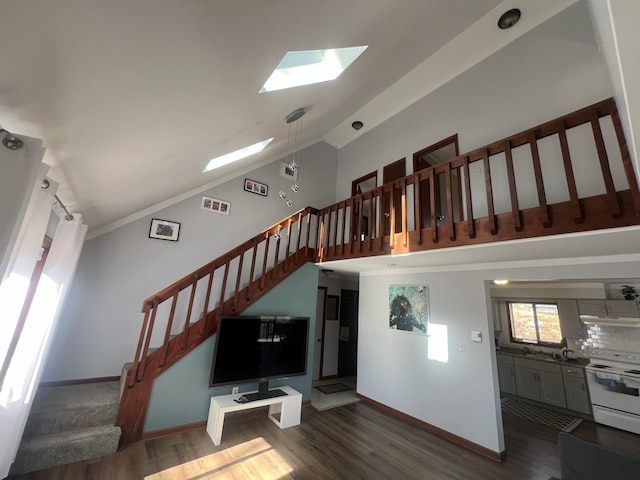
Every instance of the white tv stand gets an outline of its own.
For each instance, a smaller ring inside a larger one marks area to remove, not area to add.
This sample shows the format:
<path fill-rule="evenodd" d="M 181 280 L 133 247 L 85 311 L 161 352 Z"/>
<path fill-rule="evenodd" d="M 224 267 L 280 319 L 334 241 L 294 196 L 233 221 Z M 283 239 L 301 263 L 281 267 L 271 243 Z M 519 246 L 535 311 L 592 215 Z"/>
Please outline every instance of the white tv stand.
<path fill-rule="evenodd" d="M 220 445 L 225 414 L 228 412 L 241 411 L 260 407 L 269 406 L 268 417 L 271 420 L 282 429 L 300 424 L 301 409 L 302 401 L 302 395 L 291 387 L 286 386 L 274 387 L 280 389 L 288 395 L 258 400 L 245 403 L 238 403 L 235 400 L 240 398 L 243 394 L 234 394 L 211 397 L 210 408 L 206 430 L 216 446 Z"/>

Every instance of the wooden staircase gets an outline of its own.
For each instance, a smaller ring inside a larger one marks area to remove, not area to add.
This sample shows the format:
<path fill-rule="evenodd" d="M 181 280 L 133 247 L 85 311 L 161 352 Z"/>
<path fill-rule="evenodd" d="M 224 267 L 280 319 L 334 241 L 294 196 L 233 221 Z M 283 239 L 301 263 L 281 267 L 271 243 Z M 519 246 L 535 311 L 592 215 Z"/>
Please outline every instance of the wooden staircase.
<path fill-rule="evenodd" d="M 131 368 L 127 374 L 116 422 L 122 431 L 120 444 L 124 445 L 141 439 L 146 414 L 154 379 L 177 362 L 216 332 L 218 319 L 223 315 L 238 315 L 307 262 L 315 260 L 315 244 L 317 224 L 317 210 L 307 207 L 274 225 L 256 236 L 145 300 L 142 309 L 144 319 L 134 359 Z"/>
<path fill-rule="evenodd" d="M 309 207 L 297 212 L 142 302 L 144 320 L 132 367 L 127 375 L 116 423 L 122 430 L 121 445 L 140 440 L 154 379 L 215 333 L 220 315 L 238 315 L 305 263 L 414 252 L 443 248 L 640 225 L 640 191 L 614 100 L 608 99 L 477 149 L 319 210 Z M 584 156 L 594 155 L 603 187 L 601 191 L 585 189 L 573 172 L 585 168 Z M 580 129 L 586 139 L 576 153 L 568 136 L 573 129 Z M 547 160 L 542 153 L 549 152 L 549 142 L 557 144 L 555 159 Z M 517 169 L 532 172 L 524 183 L 516 178 Z M 437 191 L 442 192 L 444 211 L 436 211 Z M 585 154 L 585 144 L 593 144 L 592 152 Z M 613 139 L 603 133 L 603 127 L 613 134 Z M 557 195 L 558 189 L 567 191 L 565 197 Z M 394 205 L 394 198 L 401 198 L 401 204 Z M 496 176 L 495 171 L 507 173 Z"/>

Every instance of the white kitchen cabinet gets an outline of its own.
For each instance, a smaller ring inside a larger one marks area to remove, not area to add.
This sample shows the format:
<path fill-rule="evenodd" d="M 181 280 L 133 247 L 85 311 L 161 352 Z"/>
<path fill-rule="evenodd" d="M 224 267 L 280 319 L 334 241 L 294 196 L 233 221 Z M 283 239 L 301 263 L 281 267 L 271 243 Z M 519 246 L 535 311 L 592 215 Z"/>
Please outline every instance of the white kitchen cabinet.
<path fill-rule="evenodd" d="M 561 330 L 563 338 L 577 339 L 582 337 L 582 324 L 579 317 L 578 302 L 574 299 L 558 299 L 557 304 Z"/>
<path fill-rule="evenodd" d="M 581 299 L 577 301 L 579 314 L 584 315 L 589 315 L 599 317 L 623 317 L 640 318 L 640 314 L 636 302 L 631 300 L 615 300 L 593 299 Z"/>
<path fill-rule="evenodd" d="M 499 378 L 500 391 L 506 393 L 516 395 L 517 391 L 515 373 L 514 365 L 512 356 L 501 354 L 497 354 L 497 362 Z"/>

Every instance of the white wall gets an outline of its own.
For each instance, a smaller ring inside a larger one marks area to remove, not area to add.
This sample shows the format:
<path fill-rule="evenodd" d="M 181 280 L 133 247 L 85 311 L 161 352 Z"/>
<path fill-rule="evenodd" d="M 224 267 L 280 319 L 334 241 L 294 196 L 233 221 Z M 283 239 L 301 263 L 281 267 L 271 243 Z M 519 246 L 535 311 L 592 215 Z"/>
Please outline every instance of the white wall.
<path fill-rule="evenodd" d="M 597 47 L 586 6 L 581 2 L 567 9 L 413 105 L 367 133 L 340 150 L 339 158 L 336 201 L 349 197 L 352 180 L 377 169 L 380 184 L 383 166 L 403 157 L 407 157 L 407 172 L 412 171 L 412 154 L 458 132 L 461 154 L 612 96 L 613 92 L 605 63 Z M 585 158 L 573 158 L 578 181 L 590 182 L 590 174 L 597 161 L 593 157 L 584 165 Z M 552 180 L 557 173 L 543 163 L 545 181 Z M 519 183 L 519 193 L 524 202 L 528 202 L 527 184 Z M 494 181 L 495 195 L 500 195 L 501 182 Z M 533 182 L 528 182 L 529 191 L 534 186 Z M 552 201 L 554 193 L 547 193 Z"/>
<path fill-rule="evenodd" d="M 323 142 L 302 151 L 298 181 L 301 191 L 294 196 L 295 204 L 290 210 L 278 196 L 279 189 L 290 189 L 291 182 L 279 175 L 280 163 L 275 162 L 130 224 L 86 242 L 71 291 L 43 380 L 48 381 L 103 377 L 118 375 L 124 363 L 133 359 L 143 318 L 140 312 L 144 299 L 298 210 L 310 205 L 318 208 L 331 204 L 335 195 L 337 151 Z M 178 243 L 148 238 L 151 217 L 181 222 L 180 237 Z M 199 205 L 203 195 L 230 201 L 231 209 L 228 216 L 202 210 Z M 269 196 L 265 197 L 243 191 L 244 177 L 269 185 Z"/>
<path fill-rule="evenodd" d="M 489 313 L 490 297 L 484 281 L 502 278 L 517 280 L 580 279 L 633 277 L 640 270 L 640 254 L 631 261 L 627 257 L 616 261 L 610 259 L 606 263 L 576 265 L 574 261 L 531 262 L 529 267 L 513 267 L 508 264 L 498 264 L 491 268 L 463 271 L 450 271 L 434 269 L 408 270 L 391 274 L 362 273 L 360 279 L 358 370 L 358 393 L 376 401 L 496 452 L 504 450 L 495 354 L 493 346 L 493 327 Z M 427 336 L 389 329 L 388 314 L 389 285 L 429 285 L 431 323 L 446 325 L 448 362 L 428 360 Z M 471 330 L 482 331 L 483 343 L 476 343 L 471 341 Z M 458 351 L 461 341 L 466 345 L 464 351 Z"/>

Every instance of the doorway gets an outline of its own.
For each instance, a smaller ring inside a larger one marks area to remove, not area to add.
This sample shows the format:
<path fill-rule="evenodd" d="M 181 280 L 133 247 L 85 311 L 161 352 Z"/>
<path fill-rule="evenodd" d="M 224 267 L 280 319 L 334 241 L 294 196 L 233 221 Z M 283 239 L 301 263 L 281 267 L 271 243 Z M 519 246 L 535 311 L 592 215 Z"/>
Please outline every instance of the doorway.
<path fill-rule="evenodd" d="M 383 184 L 387 184 L 406 176 L 406 157 L 383 167 Z M 395 219 L 394 232 L 402 231 L 402 190 L 399 188 L 392 187 L 393 199 L 393 204 L 395 215 Z M 391 194 L 386 192 L 383 196 L 383 211 L 386 218 L 390 218 L 391 210 Z M 390 235 L 390 220 L 384 222 L 384 235 Z"/>
<path fill-rule="evenodd" d="M 463 220 L 462 185 L 462 168 L 451 169 L 451 182 L 453 210 L 451 216 L 447 210 L 446 175 L 441 173 L 435 175 L 434 184 L 435 216 L 438 224 L 445 224 L 452 220 L 448 217 L 453 216 L 453 222 Z M 413 156 L 413 171 L 416 172 L 445 162 L 459 155 L 458 136 L 456 134 L 417 152 Z M 423 229 L 431 227 L 431 199 L 429 180 L 421 180 L 420 185 L 421 221 Z"/>

